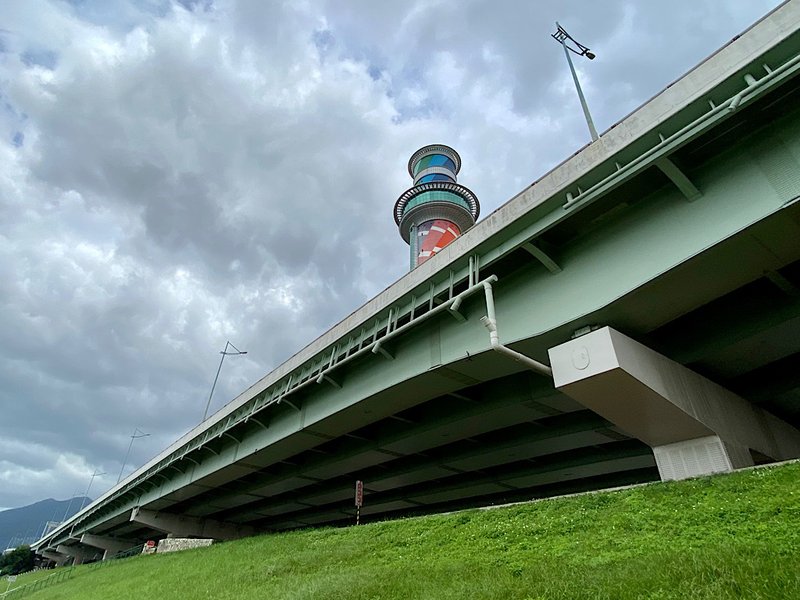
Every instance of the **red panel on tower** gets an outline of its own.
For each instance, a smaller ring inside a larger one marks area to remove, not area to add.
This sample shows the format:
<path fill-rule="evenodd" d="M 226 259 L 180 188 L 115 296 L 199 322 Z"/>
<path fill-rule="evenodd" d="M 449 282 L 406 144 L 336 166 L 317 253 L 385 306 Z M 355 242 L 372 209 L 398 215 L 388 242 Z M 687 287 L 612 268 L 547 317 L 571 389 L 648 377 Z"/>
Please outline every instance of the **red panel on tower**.
<path fill-rule="evenodd" d="M 417 264 L 421 264 L 454 240 L 460 235 L 460 230 L 455 224 L 449 221 L 439 219 L 423 223 L 418 227 L 417 232 L 419 242 L 418 245 L 419 250 Z"/>

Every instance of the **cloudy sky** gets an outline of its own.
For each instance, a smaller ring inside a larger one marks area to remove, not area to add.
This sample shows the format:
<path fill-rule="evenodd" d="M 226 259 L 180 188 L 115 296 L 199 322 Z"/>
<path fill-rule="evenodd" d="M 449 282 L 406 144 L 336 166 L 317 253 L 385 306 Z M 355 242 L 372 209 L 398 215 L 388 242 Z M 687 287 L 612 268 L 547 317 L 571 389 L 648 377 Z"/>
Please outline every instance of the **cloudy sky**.
<path fill-rule="evenodd" d="M 777 5 L 778 0 L 672 0 L 665 2 L 606 0 L 386 0 L 184 1 L 154 0 L 3 0 L 0 4 L 0 509 L 84 493 L 95 469 L 105 473 L 93 481 L 93 498 L 116 482 L 134 428 L 152 434 L 134 443 L 126 474 L 199 422 L 226 339 L 249 354 L 226 360 L 211 410 L 215 410 L 407 271 L 408 249 L 397 234 L 390 211 L 397 196 L 410 185 L 405 163 L 412 152 L 428 142 L 447 142 L 463 155 L 461 181 L 479 195 L 485 216 L 584 144 L 588 136 L 561 49 L 550 37 L 556 19 L 598 55 L 595 61 L 575 60 L 599 130 L 603 131 Z"/>

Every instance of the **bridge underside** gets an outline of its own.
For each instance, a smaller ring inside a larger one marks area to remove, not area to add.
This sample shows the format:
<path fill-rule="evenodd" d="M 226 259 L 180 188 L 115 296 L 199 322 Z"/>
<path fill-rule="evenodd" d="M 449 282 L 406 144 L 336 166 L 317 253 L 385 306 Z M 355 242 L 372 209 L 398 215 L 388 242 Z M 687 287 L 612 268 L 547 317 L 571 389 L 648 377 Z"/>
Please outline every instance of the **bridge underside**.
<path fill-rule="evenodd" d="M 211 523 L 235 537 L 238 526 L 258 531 L 354 522 L 354 482 L 362 479 L 365 489 L 363 516 L 370 519 L 514 501 L 659 479 L 652 447 L 556 389 L 553 381 L 490 349 L 488 335 L 479 319 L 487 313 L 482 295 L 465 299 L 457 319 L 444 312 L 374 353 L 357 358 L 317 385 L 308 386 L 185 454 L 175 464 L 86 517 L 72 535 L 86 533 L 134 542 L 165 536 L 163 532 L 131 517 L 134 508 Z M 769 95 L 734 114 L 729 119 L 608 192 L 591 205 L 560 220 L 496 258 L 481 263 L 480 279 L 496 274 L 497 321 L 501 340 L 514 350 L 546 363 L 549 351 L 584 330 L 608 326 L 800 429 L 800 201 L 800 109 L 798 84 L 790 79 Z M 509 224 L 510 236 L 525 225 L 522 219 Z M 475 250 L 488 256 L 493 246 L 488 244 Z M 456 294 L 469 285 L 462 280 L 454 285 Z M 549 218 L 543 209 L 529 220 Z M 754 452 L 755 463 L 769 459 Z"/>
<path fill-rule="evenodd" d="M 298 431 L 294 440 L 280 449 L 279 456 L 266 450 L 142 507 L 165 512 L 251 526 L 264 532 L 320 524 L 350 524 L 354 519 L 353 492 L 356 478 L 365 481 L 364 518 L 379 518 L 514 501 L 659 479 L 652 449 L 553 388 L 552 380 L 527 370 L 502 355 L 485 351 L 436 368 L 361 402 L 326 422 Z M 800 204 L 796 204 L 744 231 L 598 311 L 544 335 L 512 344 L 513 348 L 536 357 L 582 325 L 609 324 L 795 426 L 800 427 L 800 243 Z M 127 512 L 95 529 L 96 533 L 138 540 L 164 535 L 130 520 Z M 521 261 L 515 271 L 504 275 L 505 281 L 524 276 L 531 265 Z M 219 451 L 234 440 L 221 439 Z M 731 266 L 730 255 L 743 257 Z M 365 423 L 350 429 L 348 423 Z"/>

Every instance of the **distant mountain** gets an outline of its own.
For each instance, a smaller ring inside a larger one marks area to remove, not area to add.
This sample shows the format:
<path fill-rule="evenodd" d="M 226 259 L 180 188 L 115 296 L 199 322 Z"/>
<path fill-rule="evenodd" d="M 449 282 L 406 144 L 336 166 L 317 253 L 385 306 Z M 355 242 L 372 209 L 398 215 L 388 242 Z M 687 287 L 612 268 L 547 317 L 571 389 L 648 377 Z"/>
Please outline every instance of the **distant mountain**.
<path fill-rule="evenodd" d="M 7 548 L 13 548 L 25 543 L 30 544 L 40 538 L 48 522 L 54 521 L 59 522 L 76 513 L 82 505 L 87 505 L 92 501 L 85 497 L 76 497 L 71 500 L 58 501 L 53 499 L 43 500 L 27 506 L 0 511 L 0 553 Z"/>

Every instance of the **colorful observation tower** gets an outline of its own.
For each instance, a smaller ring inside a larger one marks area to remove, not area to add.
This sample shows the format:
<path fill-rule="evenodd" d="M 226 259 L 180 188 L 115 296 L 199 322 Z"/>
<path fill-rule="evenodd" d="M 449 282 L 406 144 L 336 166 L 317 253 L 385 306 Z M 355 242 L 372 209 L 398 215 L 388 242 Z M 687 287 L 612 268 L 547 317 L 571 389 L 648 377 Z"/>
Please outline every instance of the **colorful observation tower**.
<path fill-rule="evenodd" d="M 411 157 L 408 164 L 409 175 L 413 178 L 414 186 L 403 193 L 398 199 L 394 208 L 394 216 L 402 238 L 410 245 L 411 265 L 412 269 L 430 258 L 472 226 L 479 215 L 480 207 L 477 197 L 467 188 L 457 183 L 456 177 L 461 165 L 461 159 L 457 152 L 446 145 L 434 144 L 419 149 Z"/>

